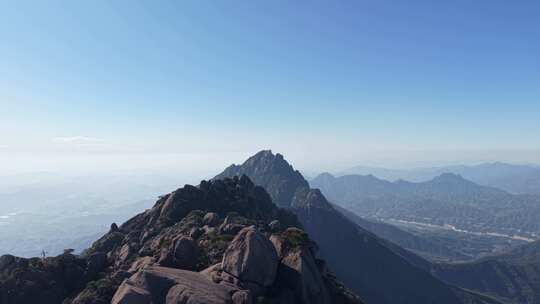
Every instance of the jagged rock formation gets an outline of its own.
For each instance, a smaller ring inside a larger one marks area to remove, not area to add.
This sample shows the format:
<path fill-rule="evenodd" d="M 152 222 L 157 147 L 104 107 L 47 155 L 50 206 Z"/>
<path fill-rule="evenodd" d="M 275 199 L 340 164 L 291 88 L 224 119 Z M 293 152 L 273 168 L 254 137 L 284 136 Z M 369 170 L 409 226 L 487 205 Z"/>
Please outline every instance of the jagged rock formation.
<path fill-rule="evenodd" d="M 134 217 L 119 227 L 112 224 L 110 231 L 97 241 L 79 257 L 68 253 L 54 258 L 25 260 L 9 256 L 0 257 L 0 304 L 24 304 L 28 303 L 59 304 L 90 304 L 231 303 L 237 304 L 262 303 L 361 303 L 358 298 L 344 287 L 316 256 L 316 246 L 301 229 L 301 225 L 294 214 L 275 206 L 265 190 L 253 184 L 247 176 L 202 182 L 198 187 L 188 185 L 160 198 L 152 208 Z"/>
<path fill-rule="evenodd" d="M 273 245 L 267 237 L 257 231 L 254 225 L 241 230 L 235 237 L 225 252 L 221 265 L 221 269 L 225 272 L 244 282 L 263 288 L 266 288 L 272 285 L 275 279 L 277 270 L 278 262 L 277 254 Z"/>
<path fill-rule="evenodd" d="M 105 266 L 106 261 L 101 254 L 90 255 L 85 258 L 77 257 L 68 252 L 56 257 L 38 258 L 27 259 L 6 255 L 0 257 L 0 304 L 47 303 L 61 303 L 64 299 L 74 295 L 85 287 L 86 283 L 99 277 L 99 273 Z"/>
<path fill-rule="evenodd" d="M 393 244 L 381 239 L 354 224 L 335 209 L 317 189 L 310 189 L 306 180 L 286 162 L 280 154 L 275 155 L 270 151 L 261 151 L 240 165 L 232 165 L 216 177 L 216 179 L 246 174 L 256 183 L 266 188 L 272 198 L 280 201 L 281 205 L 287 207 L 296 214 L 307 232 L 320 247 L 320 254 L 343 282 L 362 297 L 368 303 L 387 304 L 412 303 L 439 303 L 486 303 L 474 294 L 459 291 L 443 283 L 421 268 L 412 265 L 409 261 L 414 258 L 423 263 L 425 268 L 429 270 L 429 262 L 410 253 Z M 404 254 L 411 255 L 404 258 Z"/>

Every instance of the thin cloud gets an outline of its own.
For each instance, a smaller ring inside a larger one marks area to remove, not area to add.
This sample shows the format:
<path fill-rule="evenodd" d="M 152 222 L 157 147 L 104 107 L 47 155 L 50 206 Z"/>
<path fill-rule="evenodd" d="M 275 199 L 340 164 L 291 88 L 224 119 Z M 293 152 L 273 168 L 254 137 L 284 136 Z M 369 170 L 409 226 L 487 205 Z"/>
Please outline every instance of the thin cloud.
<path fill-rule="evenodd" d="M 105 140 L 100 138 L 91 137 L 83 136 L 69 136 L 67 137 L 56 137 L 52 139 L 53 144 L 54 143 L 61 144 L 82 145 L 100 145 L 105 143 Z"/>

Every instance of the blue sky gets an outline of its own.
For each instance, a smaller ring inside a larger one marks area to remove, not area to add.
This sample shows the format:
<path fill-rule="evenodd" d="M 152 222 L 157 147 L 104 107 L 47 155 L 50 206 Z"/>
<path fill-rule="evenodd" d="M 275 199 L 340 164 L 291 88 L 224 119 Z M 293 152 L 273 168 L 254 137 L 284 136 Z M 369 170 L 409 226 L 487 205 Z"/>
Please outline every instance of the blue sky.
<path fill-rule="evenodd" d="M 540 134 L 540 3 L 536 1 L 382 1 L 0 1 L 0 139 L 0 150 L 25 163 L 24 170 L 47 169 L 72 159 L 71 166 L 104 164 L 103 159 L 119 158 L 108 165 L 125 162 L 124 167 L 164 165 L 179 155 L 190 155 L 184 163 L 194 167 L 235 162 L 264 147 L 287 154 L 291 160 L 307 167 L 329 167 L 356 163 L 459 162 L 502 160 L 516 162 L 539 162 Z M 46 164 L 40 161 L 28 162 L 31 158 L 55 160 Z M 17 161 L 10 160 L 3 165 L 17 166 Z"/>

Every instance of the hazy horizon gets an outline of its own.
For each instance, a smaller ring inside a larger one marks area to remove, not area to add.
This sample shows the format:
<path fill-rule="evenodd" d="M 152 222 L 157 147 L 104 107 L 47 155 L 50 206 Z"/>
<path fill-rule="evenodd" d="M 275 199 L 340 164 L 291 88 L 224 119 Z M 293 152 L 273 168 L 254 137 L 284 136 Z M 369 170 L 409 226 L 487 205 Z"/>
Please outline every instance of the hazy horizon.
<path fill-rule="evenodd" d="M 35 155 L 13 154 L 15 161 L 8 153 L 5 158 L 1 158 L 2 171 L 0 177 L 23 175 L 27 174 L 31 176 L 41 173 L 63 176 L 131 176 L 158 175 L 166 177 L 175 177 L 185 181 L 197 182 L 202 179 L 210 178 L 226 167 L 232 164 L 240 164 L 259 149 L 248 152 L 201 153 L 181 154 L 164 154 L 159 153 L 151 154 L 72 154 L 68 156 L 64 155 L 51 154 L 39 157 Z M 509 152 L 514 156 L 517 151 L 457 151 L 381 151 L 375 156 L 368 154 L 352 154 L 347 158 L 336 159 L 331 156 L 325 158 L 305 160 L 302 153 L 288 153 L 272 149 L 276 153 L 280 153 L 299 170 L 309 175 L 325 172 L 335 173 L 356 167 L 360 167 L 388 169 L 412 169 L 431 168 L 451 166 L 472 166 L 499 162 L 514 165 L 539 166 L 540 162 L 536 157 L 540 155 L 540 151 L 520 151 L 522 157 L 516 158 L 508 157 Z M 404 160 L 400 159 L 406 152 L 408 157 Z"/>

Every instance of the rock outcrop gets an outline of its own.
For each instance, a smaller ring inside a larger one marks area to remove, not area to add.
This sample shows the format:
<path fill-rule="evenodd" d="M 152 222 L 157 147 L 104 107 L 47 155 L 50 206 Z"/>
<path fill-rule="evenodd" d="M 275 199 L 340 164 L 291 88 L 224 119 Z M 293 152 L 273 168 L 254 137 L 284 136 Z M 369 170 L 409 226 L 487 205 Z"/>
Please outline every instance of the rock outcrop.
<path fill-rule="evenodd" d="M 323 262 L 314 258 L 314 244 L 302 230 L 297 228 L 290 228 L 282 233 L 270 235 L 270 239 L 254 225 L 241 230 L 229 244 L 224 253 L 222 261 L 199 272 L 190 271 L 159 266 L 148 266 L 141 269 L 125 280 L 117 290 L 112 300 L 112 304 L 189 303 L 224 304 L 228 303 L 239 304 L 248 304 L 255 303 L 255 299 L 272 303 L 317 303 L 321 304 L 340 303 L 360 303 L 357 297 L 351 294 L 341 293 L 341 298 L 332 299 L 329 290 L 330 283 L 336 281 L 329 277 L 325 278 Z"/>
<path fill-rule="evenodd" d="M 84 288 L 86 284 L 98 278 L 107 265 L 107 258 L 101 253 L 95 253 L 85 258 L 74 256 L 70 251 L 56 257 L 36 258 L 27 259 L 6 255 L 0 257 L 0 304 L 6 304 L 45 303 L 47 304 L 62 303 L 65 299 L 75 295 Z"/>
<path fill-rule="evenodd" d="M 199 249 L 194 239 L 189 236 L 185 236 L 181 235 L 174 239 L 172 241 L 171 245 L 163 249 L 160 256 L 158 263 L 165 266 L 169 266 L 182 269 L 194 269 L 196 268 L 199 255 Z"/>
<path fill-rule="evenodd" d="M 122 283 L 113 298 L 111 304 L 121 304 L 144 303 L 144 304 L 157 303 L 197 303 L 218 304 L 233 303 L 232 298 L 235 293 L 241 290 L 233 285 L 223 284 L 217 284 L 213 282 L 204 274 L 178 269 L 155 266 L 151 266 L 141 270 Z"/>
<path fill-rule="evenodd" d="M 229 244 L 220 263 L 198 272 L 158 266 L 145 266 L 123 282 L 117 290 L 112 300 L 112 304 L 194 303 L 219 304 L 254 304 L 254 299 L 265 300 L 275 303 L 315 303 L 322 304 L 339 303 L 332 301 L 319 261 L 314 258 L 313 244 L 302 230 L 295 228 L 289 228 L 283 233 L 271 235 L 269 239 L 253 225 L 241 230 Z M 357 297 L 351 295 L 344 303 L 359 303 Z"/>
<path fill-rule="evenodd" d="M 222 270 L 244 282 L 252 284 L 262 288 L 267 288 L 273 284 L 276 276 L 278 261 L 278 257 L 272 242 L 265 236 L 257 230 L 255 226 L 250 226 L 240 231 L 232 241 L 224 254 L 222 265 Z"/>
<path fill-rule="evenodd" d="M 279 253 L 280 257 L 279 277 L 278 281 L 292 291 L 296 298 L 300 299 L 304 303 L 312 303 L 317 304 L 332 303 L 321 272 L 324 271 L 322 261 L 317 261 L 314 257 L 315 250 L 306 233 L 299 229 L 291 228 L 279 235 L 273 235 L 271 239 Z"/>

